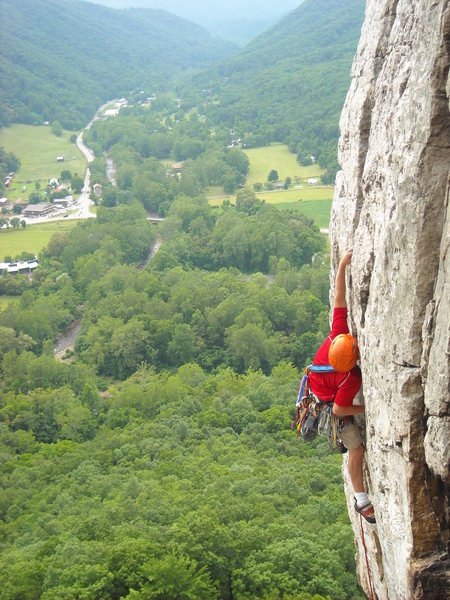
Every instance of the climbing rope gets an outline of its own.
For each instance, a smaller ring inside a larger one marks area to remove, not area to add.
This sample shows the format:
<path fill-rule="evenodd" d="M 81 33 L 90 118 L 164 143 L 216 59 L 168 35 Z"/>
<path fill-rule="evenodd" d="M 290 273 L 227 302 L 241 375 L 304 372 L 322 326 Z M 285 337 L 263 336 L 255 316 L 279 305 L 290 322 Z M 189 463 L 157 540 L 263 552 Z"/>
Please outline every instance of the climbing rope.
<path fill-rule="evenodd" d="M 362 516 L 360 513 L 360 522 L 362 539 L 365 556 L 367 571 L 371 594 L 371 600 L 374 600 L 374 595 L 371 578 L 369 565 L 366 546 L 363 525 L 362 520 Z"/>

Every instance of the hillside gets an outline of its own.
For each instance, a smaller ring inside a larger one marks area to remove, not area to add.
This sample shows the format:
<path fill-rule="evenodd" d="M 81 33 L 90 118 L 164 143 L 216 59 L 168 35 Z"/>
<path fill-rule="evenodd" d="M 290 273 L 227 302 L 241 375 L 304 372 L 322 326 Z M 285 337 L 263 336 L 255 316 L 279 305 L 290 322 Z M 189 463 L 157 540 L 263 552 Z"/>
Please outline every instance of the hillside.
<path fill-rule="evenodd" d="M 145 9 L 116 10 L 84 2 L 61 0 L 18 0 L 13 3 L 0 0 L 0 52 L 2 59 L 0 66 L 0 126 L 16 121 L 30 123 L 59 120 L 66 128 L 77 128 L 85 124 L 102 101 L 124 94 L 137 87 L 151 86 L 156 90 L 174 73 L 191 68 L 202 68 L 231 53 L 234 48 L 232 44 L 215 38 L 202 28 L 164 11 Z"/>
<path fill-rule="evenodd" d="M 250 43 L 245 49 L 195 78 L 194 85 L 198 95 L 208 88 L 209 94 L 204 101 L 204 110 L 211 119 L 235 128 L 242 137 L 247 135 L 246 145 L 261 145 L 274 141 L 285 142 L 302 157 L 316 156 L 325 167 L 336 162 L 336 151 L 339 117 L 350 81 L 350 68 L 357 44 L 364 15 L 365 0 L 307 0 L 276 25 Z"/>
<path fill-rule="evenodd" d="M 136 7 L 149 8 L 160 8 L 199 24 L 207 29 L 212 33 L 244 46 L 248 41 L 267 29 L 281 18 L 299 5 L 304 0 L 279 0 L 275 3 L 271 0 L 96 0 L 97 3 L 116 8 L 125 8 L 131 5 Z"/>

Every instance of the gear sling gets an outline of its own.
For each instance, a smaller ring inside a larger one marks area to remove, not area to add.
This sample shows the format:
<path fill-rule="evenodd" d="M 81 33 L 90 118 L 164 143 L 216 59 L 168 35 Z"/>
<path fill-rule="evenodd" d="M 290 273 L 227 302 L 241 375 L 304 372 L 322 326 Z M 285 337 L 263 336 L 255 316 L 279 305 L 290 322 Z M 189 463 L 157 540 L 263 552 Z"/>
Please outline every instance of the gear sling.
<path fill-rule="evenodd" d="M 301 381 L 296 406 L 297 412 L 296 419 L 292 424 L 292 429 L 296 428 L 297 432 L 297 436 L 301 436 L 304 441 L 311 441 L 319 434 L 327 435 L 330 448 L 334 449 L 341 446 L 338 438 L 338 430 L 340 419 L 334 416 L 332 410 L 333 402 L 323 402 L 311 392 L 309 377 L 311 372 L 334 372 L 333 366 L 327 365 L 316 365 L 312 364 L 307 367 Z"/>

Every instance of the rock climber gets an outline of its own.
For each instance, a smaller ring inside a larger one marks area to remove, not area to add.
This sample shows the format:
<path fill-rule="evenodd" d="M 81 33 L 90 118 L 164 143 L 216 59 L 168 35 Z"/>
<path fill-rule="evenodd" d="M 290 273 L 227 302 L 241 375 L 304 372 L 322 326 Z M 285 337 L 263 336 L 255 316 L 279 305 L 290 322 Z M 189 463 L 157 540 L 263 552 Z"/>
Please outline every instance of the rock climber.
<path fill-rule="evenodd" d="M 310 387 L 313 394 L 323 402 L 333 402 L 333 413 L 339 420 L 339 436 L 343 444 L 348 451 L 348 470 L 354 491 L 355 503 L 355 510 L 363 516 L 369 523 L 375 523 L 374 509 L 364 488 L 363 477 L 363 468 L 364 446 L 359 428 L 353 421 L 353 415 L 364 413 L 364 405 L 354 405 L 353 401 L 361 386 L 361 371 L 357 365 L 347 372 L 310 372 Z M 341 334 L 348 334 L 345 272 L 352 259 L 352 249 L 348 249 L 340 261 L 336 277 L 332 328 L 330 334 L 317 352 L 313 361 L 314 365 L 329 365 L 329 351 L 333 340 Z"/>

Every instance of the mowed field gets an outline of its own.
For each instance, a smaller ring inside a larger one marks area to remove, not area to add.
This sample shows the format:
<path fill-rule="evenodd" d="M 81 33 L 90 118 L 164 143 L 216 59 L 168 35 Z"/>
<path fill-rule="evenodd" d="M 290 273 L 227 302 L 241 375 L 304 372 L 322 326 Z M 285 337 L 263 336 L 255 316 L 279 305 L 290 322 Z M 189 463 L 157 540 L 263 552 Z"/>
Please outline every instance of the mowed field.
<path fill-rule="evenodd" d="M 254 182 L 258 182 L 263 184 L 267 182 L 267 175 L 273 168 L 278 172 L 279 180 L 284 181 L 287 176 L 291 177 L 292 183 L 288 190 L 267 191 L 267 190 L 256 193 L 257 198 L 269 204 L 275 204 L 279 208 L 296 210 L 313 219 L 319 228 L 329 228 L 331 205 L 334 192 L 334 186 L 316 185 L 312 186 L 307 183 L 308 178 L 319 178 L 323 171 L 318 165 L 303 167 L 297 163 L 296 155 L 291 153 L 286 145 L 274 144 L 266 147 L 244 150 L 250 161 L 250 168 L 247 180 L 247 185 L 251 190 Z M 215 206 L 220 206 L 225 198 L 220 193 L 220 189 L 215 188 L 207 191 L 210 205 Z M 227 200 L 234 204 L 236 196 L 227 196 Z M 214 199 L 214 195 L 220 196 Z"/>
<path fill-rule="evenodd" d="M 28 225 L 25 230 L 16 230 L 2 231 L 0 234 L 0 261 L 3 261 L 6 256 L 11 256 L 13 259 L 24 251 L 38 255 L 41 250 L 46 247 L 51 238 L 54 233 L 59 232 L 67 231 L 74 227 L 76 223 L 75 219 L 72 221 L 57 221 L 32 225 Z"/>
<path fill-rule="evenodd" d="M 38 181 L 41 185 L 41 191 L 44 189 L 49 179 L 54 177 L 59 178 L 62 170 L 67 170 L 84 178 L 87 163 L 83 155 L 76 145 L 70 142 L 69 138 L 74 132 L 64 130 L 60 138 L 52 134 L 50 126 L 14 125 L 0 130 L 0 145 L 8 152 L 13 152 L 20 160 L 21 164 L 19 169 L 16 173 L 10 187 L 6 193 L 8 198 L 13 201 L 20 200 L 27 200 L 30 193 L 36 191 L 34 183 Z M 61 155 L 65 156 L 65 162 L 57 162 L 56 157 Z M 21 191 L 23 186 L 26 186 L 26 192 Z"/>
<path fill-rule="evenodd" d="M 272 144 L 269 146 L 244 150 L 250 161 L 250 168 L 247 180 L 247 184 L 250 188 L 254 183 L 258 182 L 263 184 L 267 182 L 267 178 L 270 171 L 274 169 L 278 172 L 279 180 L 283 181 L 289 176 L 294 184 L 297 180 L 306 180 L 311 177 L 319 178 L 325 171 L 316 164 L 304 167 L 299 164 L 296 159 L 296 155 L 290 152 L 287 145 L 281 144 Z"/>

